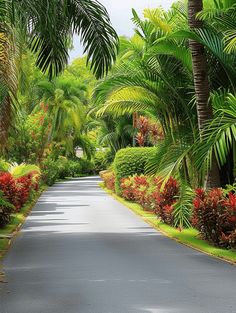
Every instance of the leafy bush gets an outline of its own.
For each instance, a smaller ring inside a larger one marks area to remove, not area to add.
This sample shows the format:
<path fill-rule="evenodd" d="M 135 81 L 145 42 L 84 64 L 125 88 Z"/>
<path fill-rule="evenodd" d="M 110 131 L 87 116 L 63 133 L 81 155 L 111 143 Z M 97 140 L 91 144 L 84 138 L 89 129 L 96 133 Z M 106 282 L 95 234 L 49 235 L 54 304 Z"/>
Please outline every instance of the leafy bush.
<path fill-rule="evenodd" d="M 99 173 L 101 171 L 108 169 L 108 168 L 111 164 L 113 160 L 113 155 L 111 151 L 110 150 L 106 150 L 104 151 L 98 151 L 95 153 L 94 160 L 94 169 L 96 173 Z"/>
<path fill-rule="evenodd" d="M 12 175 L 14 178 L 27 177 L 25 176 L 30 175 L 33 173 L 37 175 L 40 175 L 40 169 L 38 166 L 30 164 L 20 163 L 22 164 L 12 163 L 8 170 Z"/>
<path fill-rule="evenodd" d="M 45 158 L 41 164 L 41 176 L 42 180 L 46 185 L 51 186 L 54 184 L 59 177 L 58 163 L 50 158 L 47 158 L 46 160 Z"/>
<path fill-rule="evenodd" d="M 155 147 L 150 148 L 146 148 L 142 147 L 143 148 L 128 148 L 119 150 L 116 155 L 114 163 L 116 180 L 116 190 L 117 194 L 121 194 L 120 183 L 122 178 L 126 178 L 133 175 L 137 174 L 138 175 L 144 174 L 146 164 L 147 164 L 148 160 L 154 156 L 156 149 Z"/>
<path fill-rule="evenodd" d="M 76 177 L 80 176 L 82 172 L 82 168 L 80 163 L 78 162 L 80 161 L 70 161 L 68 167 L 69 165 L 69 172 L 71 177 Z"/>
<path fill-rule="evenodd" d="M 79 159 L 79 162 L 81 166 L 81 174 L 85 175 L 89 175 L 94 174 L 94 163 L 86 159 L 81 159 L 83 158 Z"/>
<path fill-rule="evenodd" d="M 103 180 L 105 185 L 107 189 L 112 190 L 114 193 L 115 189 L 115 176 L 114 172 L 110 171 L 102 171 L 104 172 L 100 172 L 100 175 Z"/>
<path fill-rule="evenodd" d="M 231 193 L 230 192 L 228 196 L 224 194 L 222 189 L 217 188 L 207 191 L 202 190 L 204 189 L 196 189 L 196 196 L 193 202 L 194 206 L 193 224 L 200 232 L 203 238 L 210 241 L 216 245 L 231 248 L 236 248 L 236 195 Z"/>
<path fill-rule="evenodd" d="M 165 185 L 163 191 L 162 191 L 158 188 L 152 195 L 153 198 L 155 203 L 155 210 L 156 214 L 160 217 L 162 221 L 170 225 L 174 225 L 174 204 L 176 203 L 179 192 L 179 186 L 177 182 L 174 178 L 170 177 L 166 184 Z"/>
<path fill-rule="evenodd" d="M 58 178 L 61 179 L 66 179 L 64 178 L 69 177 L 71 176 L 70 165 L 70 159 L 69 161 L 66 157 L 60 156 L 59 157 L 57 161 L 58 173 Z"/>
<path fill-rule="evenodd" d="M 10 222 L 10 218 L 12 211 L 13 213 L 14 207 L 10 202 L 6 201 L 6 200 L 3 195 L 3 192 L 0 191 L 0 227 L 4 227 L 6 225 Z"/>
<path fill-rule="evenodd" d="M 0 173 L 0 191 L 3 192 L 4 196 L 16 209 L 17 210 L 19 210 L 21 206 L 21 192 L 20 188 L 17 184 L 15 180 L 12 175 L 8 172 L 3 172 L 5 173 Z"/>
<path fill-rule="evenodd" d="M 10 163 L 9 163 L 2 159 L 0 159 L 0 172 L 7 172 L 10 167 Z"/>
<path fill-rule="evenodd" d="M 67 177 L 77 177 L 83 175 L 89 175 L 94 173 L 94 165 L 91 161 L 84 159 L 79 159 L 75 161 L 67 159 L 66 157 L 60 156 L 57 161 L 52 160 L 49 156 L 48 158 L 43 160 L 41 164 L 41 168 L 42 174 L 41 174 L 43 182 L 48 185 L 51 186 L 59 179 L 64 179 Z"/>
<path fill-rule="evenodd" d="M 148 177 L 147 177 L 143 175 L 140 176 L 136 175 L 131 177 L 121 179 L 121 185 L 120 183 L 121 189 L 121 195 L 127 200 L 131 201 L 135 201 L 142 205 L 142 206 L 146 206 L 147 199 L 147 195 L 150 184 Z"/>
<path fill-rule="evenodd" d="M 155 212 L 162 221 L 170 225 L 174 225 L 175 220 L 174 215 L 174 205 L 178 199 L 179 191 L 179 186 L 176 180 L 171 177 L 167 182 L 162 191 L 159 177 L 154 178 L 142 175 L 140 176 L 136 175 L 130 177 L 121 179 L 121 194 L 123 198 L 130 201 L 134 201 L 140 204 L 146 209 L 155 211 Z"/>
<path fill-rule="evenodd" d="M 29 199 L 33 191 L 38 191 L 39 187 L 39 175 L 35 175 L 35 173 L 33 172 L 27 175 L 28 176 L 21 177 L 15 180 L 18 189 L 21 194 L 20 200 L 19 201 L 20 207 L 23 207 L 24 205 Z"/>
<path fill-rule="evenodd" d="M 38 189 L 38 182 L 39 176 L 32 172 L 25 176 L 15 179 L 11 173 L 7 172 L 4 172 L 0 173 L 0 190 L 3 194 L 6 200 L 10 202 L 15 208 L 16 211 L 19 211 L 23 206 L 29 199 L 31 192 Z"/>

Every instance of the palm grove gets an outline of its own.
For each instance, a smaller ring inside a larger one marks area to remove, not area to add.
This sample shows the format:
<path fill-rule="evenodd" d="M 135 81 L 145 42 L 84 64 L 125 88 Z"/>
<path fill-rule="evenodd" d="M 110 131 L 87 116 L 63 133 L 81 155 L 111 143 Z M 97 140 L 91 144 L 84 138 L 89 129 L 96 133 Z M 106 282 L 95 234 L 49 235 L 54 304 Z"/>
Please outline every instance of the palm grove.
<path fill-rule="evenodd" d="M 40 169 L 45 182 L 51 184 L 58 178 L 94 173 L 107 168 L 114 169 L 112 163 L 119 149 L 133 146 L 154 147 L 154 153 L 145 165 L 142 174 L 159 177 L 165 183 L 173 176 L 185 190 L 203 187 L 207 189 L 229 185 L 227 189 L 234 191 L 236 153 L 235 148 L 236 131 L 235 127 L 236 35 L 236 0 L 192 1 L 175 2 L 167 12 L 161 8 L 144 10 L 144 17 L 139 16 L 134 9 L 132 21 L 136 30 L 132 38 L 118 37 L 111 25 L 106 9 L 96 0 L 64 0 L 58 5 L 59 0 L 27 1 L 12 1 L 2 0 L 0 5 L 1 19 L 0 64 L 1 76 L 0 131 L 1 139 L 2 169 L 6 167 L 4 159 L 9 162 L 36 164 Z M 68 66 L 68 52 L 72 45 L 73 34 L 79 34 L 88 58 L 79 58 Z M 75 153 L 76 146 L 82 148 L 84 157 L 78 159 Z"/>

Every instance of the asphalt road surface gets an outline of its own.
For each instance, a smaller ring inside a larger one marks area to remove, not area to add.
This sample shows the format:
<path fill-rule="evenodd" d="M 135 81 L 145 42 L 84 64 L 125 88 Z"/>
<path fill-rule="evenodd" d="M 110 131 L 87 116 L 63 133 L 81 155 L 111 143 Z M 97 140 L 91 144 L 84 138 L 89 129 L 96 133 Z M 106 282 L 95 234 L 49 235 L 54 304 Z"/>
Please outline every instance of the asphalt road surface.
<path fill-rule="evenodd" d="M 193 250 L 167 238 L 154 230 L 128 209 L 120 204 L 98 187 L 98 177 L 77 179 L 57 184 L 42 195 L 8 253 L 3 262 L 7 283 L 0 284 L 0 313 L 236 313 L 236 267 Z"/>

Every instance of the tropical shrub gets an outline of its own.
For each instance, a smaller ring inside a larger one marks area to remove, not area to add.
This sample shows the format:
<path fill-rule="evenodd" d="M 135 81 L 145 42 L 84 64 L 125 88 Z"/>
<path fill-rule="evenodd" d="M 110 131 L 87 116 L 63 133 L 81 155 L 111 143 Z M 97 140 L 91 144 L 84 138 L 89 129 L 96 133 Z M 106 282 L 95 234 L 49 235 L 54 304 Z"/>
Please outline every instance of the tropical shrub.
<path fill-rule="evenodd" d="M 146 206 L 147 202 L 147 196 L 150 185 L 149 178 L 146 176 L 142 175 L 138 176 L 139 175 L 134 175 L 134 176 L 126 178 L 121 179 L 120 188 L 121 186 L 121 194 L 123 198 L 130 201 L 134 201 L 142 205 L 142 206 Z"/>
<path fill-rule="evenodd" d="M 82 158 L 78 160 L 80 161 L 79 162 L 81 166 L 81 174 L 86 175 L 90 175 L 94 173 L 94 163 L 86 159 Z"/>
<path fill-rule="evenodd" d="M 146 165 L 149 159 L 154 156 L 156 149 L 155 147 L 150 148 L 142 147 L 140 148 L 130 148 L 122 149 L 118 151 L 115 157 L 114 164 L 116 180 L 116 190 L 117 194 L 121 194 L 120 183 L 122 178 L 126 178 L 133 175 L 137 174 L 138 175 L 144 174 L 145 168 Z"/>
<path fill-rule="evenodd" d="M 106 188 L 113 191 L 114 193 L 115 189 L 115 175 L 113 171 L 111 171 L 107 170 L 107 171 L 100 172 L 100 175 L 104 182 Z"/>
<path fill-rule="evenodd" d="M 6 201 L 6 200 L 3 195 L 3 192 L 0 191 L 0 227 L 4 227 L 6 225 L 10 222 L 10 218 L 12 211 L 13 213 L 14 207 L 10 202 Z"/>
<path fill-rule="evenodd" d="M 122 178 L 120 183 L 121 193 L 122 197 L 130 201 L 134 201 L 142 205 L 145 209 L 154 211 L 161 220 L 166 223 L 170 225 L 174 225 L 175 220 L 174 215 L 174 204 L 177 202 L 179 194 L 179 186 L 176 180 L 171 177 L 166 183 L 162 190 L 162 184 L 160 178 L 156 177 L 154 178 L 142 175 L 135 175 L 127 178 Z"/>
<path fill-rule="evenodd" d="M 10 163 L 9 163 L 2 159 L 0 159 L 0 172 L 7 172 L 10 166 Z"/>
<path fill-rule="evenodd" d="M 174 225 L 174 205 L 177 201 L 179 193 L 179 186 L 177 182 L 174 178 L 170 177 L 169 179 L 162 190 L 158 188 L 157 189 L 152 195 L 155 205 L 155 210 L 156 214 L 160 217 L 162 221 L 170 225 Z"/>
<path fill-rule="evenodd" d="M 134 179 L 133 177 L 129 177 L 127 178 L 122 178 L 120 182 L 121 196 L 125 199 L 130 201 L 134 201 L 135 197 L 134 195 L 135 193 L 134 183 Z"/>
<path fill-rule="evenodd" d="M 58 171 L 58 178 L 60 179 L 64 179 L 67 177 L 73 176 L 71 175 L 70 166 L 70 159 L 69 161 L 66 157 L 60 156 L 59 157 L 57 161 Z"/>
<path fill-rule="evenodd" d="M 96 173 L 99 173 L 101 171 L 108 169 L 108 168 L 111 164 L 113 160 L 113 155 L 111 151 L 109 150 L 106 150 L 102 151 L 97 151 L 94 156 L 94 169 Z"/>
<path fill-rule="evenodd" d="M 58 165 L 58 175 L 60 179 L 64 179 L 67 177 L 76 177 L 81 176 L 82 170 L 82 168 L 80 160 L 76 161 L 70 160 L 65 157 L 60 156 L 58 159 L 57 163 Z"/>
<path fill-rule="evenodd" d="M 16 211 L 19 211 L 27 201 L 28 201 L 32 191 L 37 191 L 38 189 L 38 185 L 39 177 L 38 173 L 32 172 L 25 176 L 20 177 L 18 178 L 14 178 L 14 177 L 11 173 L 7 172 L 3 172 L 1 173 L 0 174 L 0 190 L 3 194 L 6 200 L 10 202 L 15 208 Z"/>
<path fill-rule="evenodd" d="M 70 161 L 68 165 L 69 167 L 69 171 L 70 175 L 68 176 L 75 177 L 81 176 L 82 171 L 81 169 L 81 165 L 79 161 Z"/>
<path fill-rule="evenodd" d="M 203 238 L 213 243 L 218 246 L 228 247 L 235 248 L 236 246 L 236 195 L 231 193 L 224 195 L 223 190 L 219 188 L 215 188 L 208 191 L 204 191 L 203 189 L 197 189 L 195 198 L 193 202 L 194 205 L 193 224 L 200 232 Z"/>
<path fill-rule="evenodd" d="M 13 177 L 17 179 L 17 178 L 24 177 L 29 175 L 32 177 L 41 175 L 40 174 L 40 168 L 37 166 L 33 164 L 28 164 L 22 163 L 20 164 L 15 163 L 11 164 L 8 170 L 12 175 Z"/>
<path fill-rule="evenodd" d="M 11 173 L 7 172 L 3 172 L 5 173 L 0 173 L 0 191 L 3 192 L 4 196 L 8 202 L 9 201 L 14 206 L 16 210 L 19 210 L 21 206 L 21 190 L 20 186 L 16 183 L 16 181 L 13 177 Z"/>
<path fill-rule="evenodd" d="M 26 176 L 21 177 L 16 179 L 16 184 L 18 189 L 21 194 L 20 201 L 19 199 L 20 208 L 24 206 L 24 205 L 29 199 L 31 195 L 34 191 L 38 191 L 39 187 L 39 180 L 40 176 L 36 173 L 34 172 L 32 172 Z"/>
<path fill-rule="evenodd" d="M 42 180 L 46 185 L 51 186 L 54 184 L 59 177 L 58 164 L 58 163 L 49 157 L 45 159 L 44 159 L 41 164 L 41 176 Z"/>

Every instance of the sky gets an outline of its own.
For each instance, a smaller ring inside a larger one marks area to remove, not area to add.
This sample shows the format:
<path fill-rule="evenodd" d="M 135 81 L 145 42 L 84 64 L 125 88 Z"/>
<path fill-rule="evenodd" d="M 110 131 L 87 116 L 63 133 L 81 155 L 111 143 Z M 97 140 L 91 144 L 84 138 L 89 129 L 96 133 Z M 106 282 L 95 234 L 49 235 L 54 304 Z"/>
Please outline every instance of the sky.
<path fill-rule="evenodd" d="M 134 27 L 131 20 L 132 14 L 131 9 L 134 8 L 137 12 L 141 14 L 145 8 L 155 8 L 161 6 L 167 10 L 175 0 L 99 0 L 106 8 L 108 10 L 112 24 L 115 29 L 119 35 L 124 35 L 128 37 L 132 36 Z M 70 60 L 72 61 L 77 57 L 81 56 L 83 50 L 80 44 L 79 38 L 75 35 L 73 44 L 74 48 L 70 54 Z"/>

